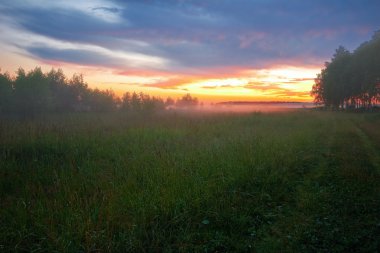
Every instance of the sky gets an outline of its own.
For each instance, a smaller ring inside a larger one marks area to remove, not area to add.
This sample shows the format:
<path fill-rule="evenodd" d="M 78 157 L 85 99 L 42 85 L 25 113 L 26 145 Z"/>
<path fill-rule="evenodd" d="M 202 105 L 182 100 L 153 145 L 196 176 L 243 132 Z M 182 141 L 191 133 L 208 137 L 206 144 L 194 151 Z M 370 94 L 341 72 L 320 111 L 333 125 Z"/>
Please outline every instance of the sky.
<path fill-rule="evenodd" d="M 0 5 L 0 71 L 13 73 L 20 67 L 29 70 L 39 65 L 44 71 L 60 67 L 67 76 L 80 72 L 91 88 L 111 89 L 120 95 L 127 91 L 143 92 L 162 97 L 178 97 L 188 93 L 205 101 L 215 102 L 226 101 L 311 101 L 310 92 L 316 76 L 340 44 L 352 51 L 371 37 L 374 32 L 380 29 L 380 0 L 207 0 L 29 0 L 1 0 Z"/>

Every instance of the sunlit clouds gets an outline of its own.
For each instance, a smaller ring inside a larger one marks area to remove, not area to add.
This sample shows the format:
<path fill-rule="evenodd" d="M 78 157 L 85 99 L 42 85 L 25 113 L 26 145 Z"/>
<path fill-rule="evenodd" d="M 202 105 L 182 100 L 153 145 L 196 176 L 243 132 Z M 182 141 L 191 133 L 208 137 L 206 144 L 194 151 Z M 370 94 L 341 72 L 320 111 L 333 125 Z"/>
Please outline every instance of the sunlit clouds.
<path fill-rule="evenodd" d="M 213 96 L 223 98 L 230 96 L 232 100 L 239 100 L 241 96 L 248 99 L 251 97 L 265 101 L 269 100 L 272 101 L 306 101 L 310 99 L 309 93 L 315 77 L 319 70 L 318 68 L 299 68 L 283 66 L 281 67 L 274 67 L 269 69 L 249 70 L 240 70 L 230 76 L 226 76 L 218 78 L 216 72 L 214 76 L 185 76 L 181 78 L 174 77 L 170 80 L 170 76 L 166 78 L 162 76 L 162 80 L 143 85 L 157 88 L 173 90 L 177 89 L 181 91 L 190 91 L 203 95 L 212 94 Z"/>
<path fill-rule="evenodd" d="M 7 0 L 0 2 L 0 69 L 13 72 L 19 67 L 30 69 L 40 65 L 43 69 L 62 68 L 67 74 L 82 73 L 90 86 L 102 89 L 112 89 L 118 94 L 128 91 L 141 91 L 157 95 L 177 97 L 189 92 L 207 101 L 244 100 L 281 101 L 311 101 L 309 92 L 317 73 L 340 43 L 349 49 L 357 47 L 360 42 L 369 38 L 380 26 L 376 10 L 380 9 L 379 1 L 317 1 L 313 2 L 253 1 L 238 0 L 232 1 L 201 0 L 181 1 L 174 0 L 162 1 L 140 1 L 98 0 L 90 1 Z"/>

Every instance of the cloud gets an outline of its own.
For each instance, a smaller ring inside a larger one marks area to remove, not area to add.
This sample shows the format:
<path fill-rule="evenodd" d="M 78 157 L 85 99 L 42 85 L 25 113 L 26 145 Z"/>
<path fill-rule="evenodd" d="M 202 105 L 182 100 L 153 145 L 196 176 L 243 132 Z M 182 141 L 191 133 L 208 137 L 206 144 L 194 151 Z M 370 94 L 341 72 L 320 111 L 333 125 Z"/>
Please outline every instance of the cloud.
<path fill-rule="evenodd" d="M 182 77 L 174 77 L 164 78 L 163 80 L 159 80 L 155 82 L 147 84 L 144 84 L 145 87 L 159 88 L 162 89 L 183 89 L 182 86 L 185 86 L 183 85 L 196 81 L 195 77 L 191 78 L 184 76 Z"/>
<path fill-rule="evenodd" d="M 0 18 L 0 30 L 4 38 L 2 42 L 14 46 L 20 54 L 30 55 L 32 57 L 39 58 L 46 61 L 58 61 L 88 65 L 95 65 L 107 67 L 111 67 L 124 68 L 129 67 L 133 68 L 137 67 L 141 68 L 164 69 L 168 67 L 170 63 L 167 59 L 158 56 L 136 52 L 137 50 L 126 50 L 120 49 L 112 50 L 106 47 L 90 44 L 60 40 L 43 35 L 37 34 L 24 29 L 15 22 L 6 17 Z M 145 48 L 150 46 L 143 42 L 123 40 L 125 44 L 133 48 Z"/>
<path fill-rule="evenodd" d="M 120 10 L 118 8 L 114 7 L 96 7 L 91 9 L 94 11 L 102 11 L 114 13 L 118 13 Z"/>
<path fill-rule="evenodd" d="M 127 51 L 156 56 L 175 62 L 171 67 L 176 71 L 185 72 L 191 69 L 201 69 L 207 67 L 217 67 L 243 65 L 254 68 L 259 68 L 280 62 L 285 65 L 296 64 L 304 64 L 321 65 L 339 44 L 345 44 L 349 48 L 353 48 L 369 36 L 372 31 L 379 27 L 376 10 L 380 8 L 380 2 L 368 0 L 359 3 L 353 0 L 327 1 L 253 1 L 237 0 L 233 1 L 201 0 L 179 1 L 172 0 L 160 1 L 107 1 L 103 0 L 85 1 L 69 0 L 65 1 L 31 0 L 6 0 L 0 6 L 0 12 L 12 18 L 25 30 L 35 34 L 64 41 L 95 45 L 111 50 Z M 124 44 L 124 41 L 136 41 L 150 45 L 146 47 Z"/>
<path fill-rule="evenodd" d="M 119 15 L 123 7 L 121 5 L 117 5 L 115 2 L 103 0 L 83 0 L 79 1 L 75 0 L 55 1 L 45 0 L 4 0 L 3 3 L 2 8 L 12 12 L 21 16 L 26 14 L 30 17 L 33 17 L 34 14 L 43 13 L 47 13 L 51 12 L 56 14 L 68 12 L 79 13 L 83 14 L 89 18 L 94 19 L 98 19 L 104 22 L 109 23 L 118 23 L 122 21 Z M 57 15 L 55 19 L 51 19 L 53 22 L 57 20 Z M 46 20 L 42 18 L 43 21 L 48 21 Z"/>
<path fill-rule="evenodd" d="M 311 81 L 314 82 L 315 78 L 292 78 L 286 81 L 283 81 L 283 83 L 290 83 L 288 84 L 294 83 L 309 82 Z"/>
<path fill-rule="evenodd" d="M 284 89 L 278 89 L 280 90 L 275 90 L 272 92 L 270 92 L 270 95 L 281 98 L 290 98 L 294 97 L 303 98 L 309 98 L 310 96 L 310 92 L 305 91 L 296 91 Z"/>
<path fill-rule="evenodd" d="M 245 88 L 250 89 L 261 92 L 264 94 L 276 97 L 285 97 L 289 98 L 294 97 L 305 98 L 309 98 L 310 96 L 310 92 L 308 91 L 299 91 L 285 88 L 281 87 L 281 84 L 277 84 L 255 83 L 248 83 L 250 84 L 244 86 Z"/>
<path fill-rule="evenodd" d="M 228 84 L 221 84 L 223 85 L 216 86 L 210 85 L 206 85 L 200 87 L 203 89 L 212 89 L 227 88 L 236 88 L 236 86 Z"/>
<path fill-rule="evenodd" d="M 0 50 L 7 50 L 7 55 L 13 54 L 42 62 L 69 63 L 73 66 L 94 66 L 105 69 L 118 78 L 140 77 L 146 80 L 141 85 L 164 89 L 226 90 L 241 89 L 250 91 L 254 90 L 278 96 L 290 96 L 296 86 L 301 90 L 300 96 L 306 96 L 303 90 L 309 87 L 315 75 L 315 70 L 322 67 L 340 44 L 351 50 L 370 38 L 373 31 L 380 28 L 378 16 L 380 0 L 338 0 L 334 1 L 322 0 L 318 1 L 244 0 L 225 1 L 215 0 L 154 0 L 81 0 L 52 1 L 48 0 L 3 0 L 0 4 Z M 292 73 L 291 65 L 295 68 L 308 67 L 310 71 L 300 76 L 302 70 L 296 69 L 296 74 Z M 245 81 L 236 85 L 229 79 L 238 79 L 240 76 Z M 281 72 L 280 66 L 287 66 L 287 72 Z"/>
<path fill-rule="evenodd" d="M 26 49 L 30 54 L 35 56 L 41 59 L 52 61 L 58 61 L 70 63 L 75 63 L 81 65 L 101 66 L 114 67 L 119 67 L 125 65 L 125 61 L 121 58 L 110 57 L 109 55 L 94 51 L 89 50 L 73 49 L 57 49 L 42 47 L 31 47 Z"/>

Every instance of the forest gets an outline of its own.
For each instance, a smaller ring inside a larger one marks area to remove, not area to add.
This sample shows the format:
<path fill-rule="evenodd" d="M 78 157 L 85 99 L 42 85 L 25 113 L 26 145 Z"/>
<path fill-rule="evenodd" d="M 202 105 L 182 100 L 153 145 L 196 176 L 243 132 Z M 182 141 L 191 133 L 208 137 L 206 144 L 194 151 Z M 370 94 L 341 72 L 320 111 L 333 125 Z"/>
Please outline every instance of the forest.
<path fill-rule="evenodd" d="M 90 89 L 81 74 L 74 74 L 71 78 L 67 78 L 61 69 L 56 70 L 54 69 L 44 74 L 39 66 L 28 72 L 21 68 L 16 72 L 16 76 L 11 76 L 8 72 L 0 73 L 0 114 L 11 115 L 33 116 L 38 114 L 47 113 L 74 112 L 108 112 L 117 110 L 127 112 L 150 112 L 164 109 L 171 106 L 183 107 L 194 106 L 198 104 L 198 99 L 187 94 L 176 100 L 170 97 L 165 99 L 143 93 L 127 92 L 120 98 L 111 90 Z"/>
<path fill-rule="evenodd" d="M 311 92 L 315 102 L 328 108 L 339 109 L 370 109 L 380 102 L 380 31 L 376 31 L 371 40 L 363 43 L 357 49 L 352 52 L 341 46 L 337 49 L 330 62 L 326 62 L 324 67 L 318 75 Z"/>

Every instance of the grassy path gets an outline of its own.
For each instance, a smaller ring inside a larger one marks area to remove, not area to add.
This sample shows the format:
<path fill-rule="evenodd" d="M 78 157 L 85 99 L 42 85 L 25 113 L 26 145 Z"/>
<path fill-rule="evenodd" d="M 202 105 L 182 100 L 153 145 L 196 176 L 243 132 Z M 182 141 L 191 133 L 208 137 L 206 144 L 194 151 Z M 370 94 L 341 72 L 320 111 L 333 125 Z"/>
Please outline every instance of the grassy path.
<path fill-rule="evenodd" d="M 356 127 L 358 137 L 359 136 L 368 156 L 372 164 L 378 171 L 380 174 L 380 129 L 375 129 L 367 130 L 369 132 L 367 132 L 363 125 L 362 127 L 359 122 L 354 122 L 354 123 Z"/>
<path fill-rule="evenodd" d="M 290 216 L 285 218 L 285 222 L 281 221 L 278 229 L 282 232 L 279 240 L 278 247 L 272 250 L 263 250 L 267 252 L 285 251 L 292 252 L 298 251 L 317 252 L 378 252 L 380 248 L 380 182 L 378 154 L 380 150 L 374 143 L 380 144 L 373 137 L 366 134 L 358 125 L 358 121 L 354 124 L 343 115 L 340 119 L 336 121 L 330 129 L 320 161 L 317 167 L 304 177 L 303 183 L 299 185 L 295 209 L 291 209 Z"/>

